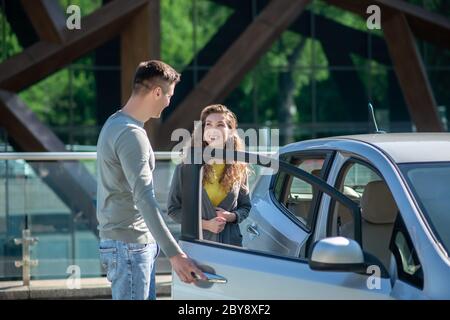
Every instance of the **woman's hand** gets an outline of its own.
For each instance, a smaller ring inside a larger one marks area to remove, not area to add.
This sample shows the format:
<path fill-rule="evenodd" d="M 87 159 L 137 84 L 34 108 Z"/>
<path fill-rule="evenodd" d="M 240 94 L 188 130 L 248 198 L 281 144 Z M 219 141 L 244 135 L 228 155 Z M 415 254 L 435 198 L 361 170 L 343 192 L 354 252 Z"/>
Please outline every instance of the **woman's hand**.
<path fill-rule="evenodd" d="M 202 220 L 202 229 L 204 229 L 216 234 L 220 233 L 224 228 L 226 224 L 226 222 L 225 218 L 221 217 L 216 217 L 210 220 Z"/>
<path fill-rule="evenodd" d="M 225 219 L 227 223 L 228 222 L 234 222 L 236 219 L 237 218 L 235 213 L 231 212 L 229 212 L 219 207 L 216 208 L 216 213 L 217 217 L 221 217 Z"/>

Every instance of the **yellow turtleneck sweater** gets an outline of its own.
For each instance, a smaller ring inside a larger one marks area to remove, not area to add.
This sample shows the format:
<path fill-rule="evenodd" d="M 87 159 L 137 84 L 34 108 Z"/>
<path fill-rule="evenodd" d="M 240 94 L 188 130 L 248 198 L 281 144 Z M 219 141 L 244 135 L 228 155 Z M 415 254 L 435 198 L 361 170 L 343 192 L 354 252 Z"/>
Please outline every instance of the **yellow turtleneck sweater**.
<path fill-rule="evenodd" d="M 211 202 L 214 206 L 218 206 L 223 200 L 226 196 L 228 192 L 225 190 L 219 182 L 223 174 L 225 168 L 225 164 L 217 164 L 213 163 L 212 166 L 212 174 L 211 181 L 206 182 L 204 186 L 205 190 L 207 193 Z"/>

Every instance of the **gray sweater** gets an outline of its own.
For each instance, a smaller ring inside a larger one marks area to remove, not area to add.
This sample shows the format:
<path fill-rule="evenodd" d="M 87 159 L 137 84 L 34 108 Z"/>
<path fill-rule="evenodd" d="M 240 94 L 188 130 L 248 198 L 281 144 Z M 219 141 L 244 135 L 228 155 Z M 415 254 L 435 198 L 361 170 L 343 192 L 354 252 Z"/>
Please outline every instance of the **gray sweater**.
<path fill-rule="evenodd" d="M 143 123 L 118 110 L 107 120 L 100 133 L 97 145 L 97 170 L 98 174 L 97 197 L 97 215 L 100 238 L 118 240 L 129 243 L 152 243 L 157 242 L 168 257 L 171 257 L 182 252 L 166 225 L 161 215 L 161 211 L 154 195 L 152 172 L 155 166 L 154 154 L 147 136 Z"/>
<path fill-rule="evenodd" d="M 203 230 L 203 239 L 238 246 L 242 246 L 242 234 L 238 225 L 248 217 L 251 206 L 249 192 L 245 190 L 242 186 L 235 185 L 218 206 L 225 210 L 236 214 L 236 219 L 234 222 L 226 223 L 224 230 L 218 234 L 213 233 L 207 230 Z M 168 199 L 168 215 L 176 222 L 181 223 L 182 219 L 182 205 L 181 201 L 183 188 L 192 188 L 192 184 L 188 183 L 183 187 L 182 174 L 182 169 L 184 165 L 180 164 L 175 168 Z M 202 187 L 202 219 L 209 220 L 216 217 L 216 213 L 215 208 L 211 202 L 205 189 Z"/>

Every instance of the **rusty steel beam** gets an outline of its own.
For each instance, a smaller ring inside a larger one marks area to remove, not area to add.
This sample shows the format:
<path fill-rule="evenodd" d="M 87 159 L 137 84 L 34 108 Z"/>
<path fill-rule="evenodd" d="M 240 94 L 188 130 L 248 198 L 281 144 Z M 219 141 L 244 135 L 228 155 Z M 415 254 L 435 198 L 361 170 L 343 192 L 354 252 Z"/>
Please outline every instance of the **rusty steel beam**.
<path fill-rule="evenodd" d="M 399 80 L 400 85 L 407 104 L 412 121 L 416 126 L 418 131 L 443 131 L 443 125 L 440 121 L 435 99 L 419 52 L 417 48 L 413 34 L 403 13 L 393 12 L 383 15 L 382 21 L 383 31 L 396 74 Z"/>
<path fill-rule="evenodd" d="M 65 29 L 64 34 L 65 42 L 60 44 L 41 41 L 33 45 L 26 49 L 21 53 L 7 60 L 0 64 L 0 88 L 9 91 L 17 92 L 33 84 L 49 75 L 78 58 L 91 51 L 100 45 L 111 39 L 122 31 L 125 26 L 130 22 L 130 18 L 140 10 L 150 0 L 136 0 L 132 1 L 124 0 L 116 0 L 109 3 L 87 16 L 81 19 L 81 30 L 76 29 L 72 30 Z"/>
<path fill-rule="evenodd" d="M 122 104 L 125 104 L 131 94 L 132 82 L 137 65 L 141 62 L 152 59 L 160 59 L 161 26 L 160 25 L 160 0 L 151 0 L 136 13 L 133 18 L 122 31 L 120 36 L 121 40 L 121 96 Z M 148 134 L 149 139 L 152 144 L 156 141 L 161 123 L 160 119 L 151 119 L 145 123 L 145 128 Z"/>
<path fill-rule="evenodd" d="M 63 12 L 57 1 L 51 0 L 21 0 L 21 3 L 29 18 L 33 26 L 35 31 L 39 36 L 42 41 L 45 41 L 59 43 L 64 43 L 64 38 L 65 18 Z"/>

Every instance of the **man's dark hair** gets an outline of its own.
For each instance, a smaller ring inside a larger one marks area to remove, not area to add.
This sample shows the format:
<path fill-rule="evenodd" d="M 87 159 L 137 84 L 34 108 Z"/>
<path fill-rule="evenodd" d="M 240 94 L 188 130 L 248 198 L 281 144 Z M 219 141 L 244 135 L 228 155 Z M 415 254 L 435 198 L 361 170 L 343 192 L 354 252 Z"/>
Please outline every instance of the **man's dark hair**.
<path fill-rule="evenodd" d="M 133 82 L 133 93 L 139 93 L 144 90 L 151 90 L 159 85 L 165 94 L 168 90 L 168 88 L 172 83 L 176 83 L 180 81 L 180 74 L 176 71 L 169 65 L 161 61 L 155 60 L 148 60 L 150 61 L 141 62 L 137 68 L 135 74 Z"/>

